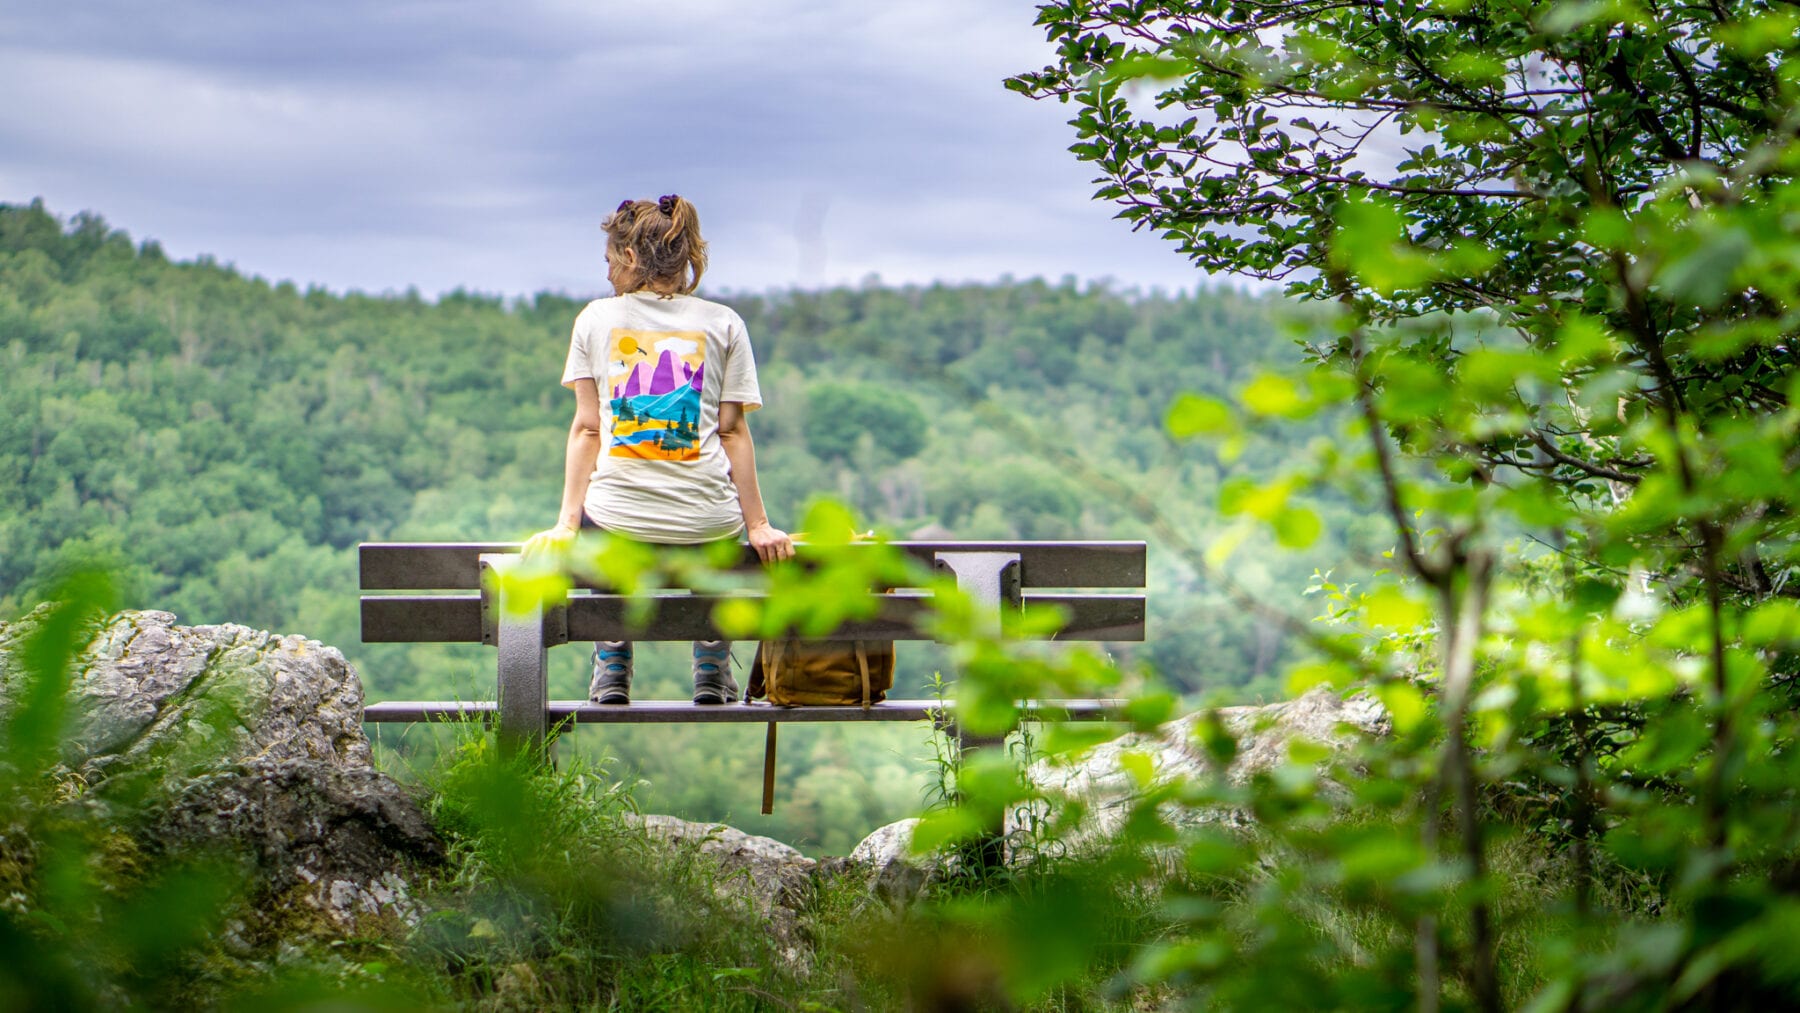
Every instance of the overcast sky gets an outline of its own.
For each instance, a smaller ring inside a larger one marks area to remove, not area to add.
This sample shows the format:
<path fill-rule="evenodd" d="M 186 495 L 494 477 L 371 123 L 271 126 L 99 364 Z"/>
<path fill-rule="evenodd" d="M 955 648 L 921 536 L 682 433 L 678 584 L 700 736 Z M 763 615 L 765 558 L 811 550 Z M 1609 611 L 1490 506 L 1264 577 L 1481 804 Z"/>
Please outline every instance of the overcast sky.
<path fill-rule="evenodd" d="M 288 5 L 235 0 L 21 0 L 0 9 L 0 202 L 42 199 L 63 217 L 87 209 L 183 258 L 209 252 L 253 275 L 376 292 L 415 286 L 429 297 L 459 286 L 490 293 L 603 290 L 599 219 L 622 199 L 680 192 L 696 202 L 714 257 L 708 288 L 746 290 L 858 282 L 872 273 L 889 282 L 1074 276 L 1145 288 L 1190 288 L 1198 276 L 1168 244 L 1113 219 L 1111 207 L 1091 201 L 1091 170 L 1069 155 L 1068 109 L 1004 91 L 1004 76 L 1043 65 L 1051 55 L 1024 0 L 666 0 L 625 4 L 606 0 L 316 0 Z"/>

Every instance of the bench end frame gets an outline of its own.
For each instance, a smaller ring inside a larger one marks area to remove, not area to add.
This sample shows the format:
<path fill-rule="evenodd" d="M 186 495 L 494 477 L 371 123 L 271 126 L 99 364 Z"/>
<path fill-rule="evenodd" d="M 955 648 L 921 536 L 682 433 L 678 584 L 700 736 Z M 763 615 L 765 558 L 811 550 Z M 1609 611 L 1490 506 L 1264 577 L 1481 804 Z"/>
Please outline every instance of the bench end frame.
<path fill-rule="evenodd" d="M 514 554 L 483 554 L 480 558 L 483 592 L 483 639 L 496 646 L 498 658 L 497 712 L 496 733 L 502 756 L 510 758 L 524 753 L 541 762 L 549 762 L 550 739 L 548 721 L 548 649 L 553 639 L 552 616 L 567 621 L 564 602 L 547 602 L 535 594 L 520 596 L 526 600 L 516 601 L 503 577 L 520 561 Z M 557 642 L 566 641 L 566 630 Z"/>

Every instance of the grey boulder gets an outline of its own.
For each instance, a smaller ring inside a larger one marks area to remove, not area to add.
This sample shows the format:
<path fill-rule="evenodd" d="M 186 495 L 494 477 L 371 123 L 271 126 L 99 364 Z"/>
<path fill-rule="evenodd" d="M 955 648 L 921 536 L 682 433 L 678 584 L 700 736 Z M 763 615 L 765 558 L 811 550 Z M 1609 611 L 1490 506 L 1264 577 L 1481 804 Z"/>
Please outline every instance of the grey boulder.
<path fill-rule="evenodd" d="M 278 635 L 237 625 L 181 627 L 167 611 L 125 611 L 104 622 L 79 658 L 69 686 L 60 766 L 48 776 L 82 787 L 83 801 L 127 825 L 142 852 L 164 861 L 202 855 L 231 859 L 252 878 L 252 912 L 298 914 L 322 934 L 346 934 L 370 927 L 370 919 L 412 921 L 419 914 L 405 884 L 444 860 L 444 846 L 419 807 L 400 785 L 373 767 L 371 747 L 361 728 L 362 692 L 356 673 L 337 650 L 298 636 Z M 14 624 L 0 624 L 0 716 L 11 713 L 27 677 L 15 649 L 46 613 L 40 609 Z"/>

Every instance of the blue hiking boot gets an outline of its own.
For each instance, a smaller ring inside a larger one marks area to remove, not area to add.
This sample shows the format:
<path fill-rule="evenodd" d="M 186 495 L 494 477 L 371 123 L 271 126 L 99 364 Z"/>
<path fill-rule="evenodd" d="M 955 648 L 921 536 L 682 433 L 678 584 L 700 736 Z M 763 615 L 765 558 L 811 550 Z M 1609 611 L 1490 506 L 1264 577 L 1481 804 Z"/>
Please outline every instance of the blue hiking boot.
<path fill-rule="evenodd" d="M 693 641 L 693 703 L 700 705 L 715 705 L 733 703 L 739 699 L 739 688 L 730 671 L 731 662 L 729 641 Z"/>
<path fill-rule="evenodd" d="M 630 702 L 630 690 L 633 674 L 633 652 L 631 643 L 623 641 L 602 641 L 595 644 L 592 680 L 590 686 L 590 699 L 593 703 L 607 705 L 624 705 Z"/>

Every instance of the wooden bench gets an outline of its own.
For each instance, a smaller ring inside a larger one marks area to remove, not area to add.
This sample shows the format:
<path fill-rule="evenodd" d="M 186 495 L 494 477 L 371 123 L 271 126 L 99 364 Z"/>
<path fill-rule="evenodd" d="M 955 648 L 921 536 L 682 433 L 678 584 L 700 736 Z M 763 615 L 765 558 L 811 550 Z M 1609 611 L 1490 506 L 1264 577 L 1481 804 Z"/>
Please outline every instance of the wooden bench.
<path fill-rule="evenodd" d="M 360 548 L 362 640 L 366 643 L 418 642 L 484 643 L 498 648 L 498 681 L 495 701 L 391 701 L 366 704 L 363 721 L 381 723 L 479 719 L 493 721 L 506 749 L 543 750 L 555 730 L 568 723 L 779 722 L 945 720 L 945 705 L 935 700 L 889 700 L 871 707 L 776 707 L 765 704 L 698 706 L 686 701 L 642 701 L 620 706 L 547 699 L 547 648 L 563 643 L 601 640 L 680 641 L 728 637 L 712 624 L 721 595 L 675 589 L 653 593 L 652 618 L 637 627 L 628 622 L 630 598 L 582 583 L 561 602 L 509 601 L 505 582 L 493 578 L 518 563 L 518 544 L 364 543 Z M 1000 619 L 1029 605 L 1057 606 L 1068 619 L 1051 639 L 1083 641 L 1142 641 L 1145 628 L 1146 545 L 1142 542 L 896 542 L 885 544 L 954 577 L 959 588 Z M 877 618 L 848 622 L 818 640 L 930 640 L 917 620 L 930 603 L 931 591 L 919 587 L 887 589 Z M 1021 701 L 1028 717 L 1102 721 L 1117 716 L 1117 702 L 1104 700 Z M 746 546 L 741 568 L 754 569 L 758 561 Z M 809 550 L 802 544 L 797 550 L 803 563 Z"/>

